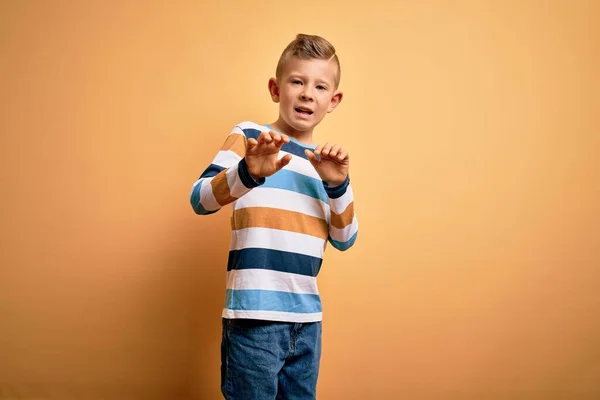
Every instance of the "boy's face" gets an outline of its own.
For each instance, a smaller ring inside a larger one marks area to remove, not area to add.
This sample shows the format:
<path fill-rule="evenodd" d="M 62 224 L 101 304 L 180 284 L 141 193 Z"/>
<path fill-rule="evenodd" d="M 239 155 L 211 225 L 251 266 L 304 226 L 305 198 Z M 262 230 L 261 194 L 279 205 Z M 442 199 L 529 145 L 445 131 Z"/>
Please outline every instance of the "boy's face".
<path fill-rule="evenodd" d="M 337 64 L 333 61 L 313 59 L 306 60 L 295 57 L 291 57 L 287 62 L 279 80 L 272 78 L 269 82 L 269 87 L 273 101 L 278 102 L 280 117 L 293 130 L 301 132 L 311 131 L 322 119 L 338 105 L 342 98 L 342 93 L 337 91 L 335 84 L 335 79 L 337 72 Z"/>

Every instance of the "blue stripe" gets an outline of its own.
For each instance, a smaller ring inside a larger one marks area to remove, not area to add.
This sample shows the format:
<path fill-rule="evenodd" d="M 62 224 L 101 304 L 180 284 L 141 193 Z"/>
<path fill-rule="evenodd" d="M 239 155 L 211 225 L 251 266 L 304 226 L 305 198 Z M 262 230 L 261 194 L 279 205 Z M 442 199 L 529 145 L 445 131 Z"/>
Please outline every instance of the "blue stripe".
<path fill-rule="evenodd" d="M 281 150 L 297 156 L 307 160 L 308 159 L 304 152 L 306 148 L 307 149 L 314 149 L 316 146 L 303 145 L 297 142 L 294 138 L 290 137 L 290 142 L 282 146 Z M 242 129 L 246 137 L 249 138 L 257 139 L 261 132 L 256 129 Z M 271 129 L 273 127 L 267 126 Z"/>
<path fill-rule="evenodd" d="M 200 201 L 200 192 L 203 181 L 199 181 L 201 182 L 194 187 L 193 186 L 192 192 L 190 198 L 190 202 L 196 214 L 202 215 L 206 215 L 214 213 L 218 211 L 218 210 L 209 211 L 205 209 L 202 205 Z"/>
<path fill-rule="evenodd" d="M 233 250 L 229 252 L 229 256 L 227 270 L 256 269 L 263 269 L 309 276 L 316 277 L 320 270 L 323 261 L 321 258 L 295 253 L 269 249 L 255 248 L 247 248 L 249 249 Z"/>
<path fill-rule="evenodd" d="M 207 169 L 201 174 L 200 178 L 204 178 L 213 177 L 225 169 L 224 167 L 214 164 L 211 163 Z"/>
<path fill-rule="evenodd" d="M 313 313 L 322 312 L 320 296 L 315 294 L 303 294 L 265 290 L 237 290 L 227 289 L 226 294 L 225 307 L 232 310 L 249 310 L 272 311 L 277 311 L 297 313 Z"/>
<path fill-rule="evenodd" d="M 261 187 L 270 188 L 274 188 L 292 191 L 303 194 L 322 201 L 329 204 L 329 198 L 321 180 L 310 177 L 284 168 L 273 175 L 267 178 L 263 186 Z"/>
<path fill-rule="evenodd" d="M 307 195 L 320 200 L 328 204 L 329 199 L 323 183 L 320 179 L 313 178 L 284 168 L 273 175 L 266 178 L 266 183 L 261 187 L 267 187 L 288 190 Z M 282 146 L 282 150 L 307 160 L 304 150 L 313 147 L 308 146 L 304 147 L 296 142 L 292 141 Z M 261 131 L 256 129 L 242 129 L 247 138 L 252 138 L 256 139 L 260 135 Z"/>
<path fill-rule="evenodd" d="M 342 242 L 336 241 L 329 237 L 329 241 L 332 245 L 335 248 L 339 250 L 344 251 L 350 248 L 355 242 L 357 238 L 358 230 L 348 241 Z"/>

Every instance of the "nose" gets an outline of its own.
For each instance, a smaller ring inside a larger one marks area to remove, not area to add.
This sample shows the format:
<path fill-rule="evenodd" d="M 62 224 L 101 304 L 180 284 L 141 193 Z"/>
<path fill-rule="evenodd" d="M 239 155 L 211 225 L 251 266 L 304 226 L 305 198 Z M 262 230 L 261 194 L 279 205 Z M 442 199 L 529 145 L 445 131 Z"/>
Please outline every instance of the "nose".
<path fill-rule="evenodd" d="M 301 94 L 301 99 L 306 101 L 311 100 L 313 100 L 313 95 L 311 90 L 306 86 L 304 86 L 304 89 Z"/>

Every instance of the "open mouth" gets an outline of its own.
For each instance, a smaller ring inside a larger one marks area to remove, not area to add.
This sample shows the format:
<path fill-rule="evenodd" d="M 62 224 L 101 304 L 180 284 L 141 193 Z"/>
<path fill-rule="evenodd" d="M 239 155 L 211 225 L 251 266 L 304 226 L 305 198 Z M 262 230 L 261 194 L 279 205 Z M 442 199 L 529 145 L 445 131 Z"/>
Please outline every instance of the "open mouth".
<path fill-rule="evenodd" d="M 313 113 L 313 111 L 307 108 L 300 107 L 296 107 L 295 110 L 297 112 L 304 115 L 312 115 Z"/>

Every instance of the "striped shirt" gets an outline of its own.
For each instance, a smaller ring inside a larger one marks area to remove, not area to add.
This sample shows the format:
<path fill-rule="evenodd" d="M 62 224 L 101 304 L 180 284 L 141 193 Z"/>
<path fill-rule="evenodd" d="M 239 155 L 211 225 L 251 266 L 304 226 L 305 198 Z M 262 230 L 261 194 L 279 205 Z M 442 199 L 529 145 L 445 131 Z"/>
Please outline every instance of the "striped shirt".
<path fill-rule="evenodd" d="M 197 214 L 204 215 L 216 212 L 223 206 L 232 203 L 231 228 L 231 242 L 227 267 L 226 297 L 222 317 L 227 318 L 244 318 L 294 322 L 313 322 L 322 320 L 322 308 L 316 280 L 327 244 L 342 251 L 350 248 L 357 238 L 358 224 L 354 211 L 353 194 L 349 178 L 339 186 L 329 187 L 322 181 L 304 153 L 305 149 L 315 149 L 291 138 L 289 143 L 283 145 L 278 156 L 293 155 L 289 164 L 271 176 L 256 180 L 250 175 L 244 158 L 247 140 L 258 137 L 261 132 L 275 130 L 271 126 L 244 122 L 234 127 L 210 165 L 193 185 L 191 192 L 191 205 Z"/>

